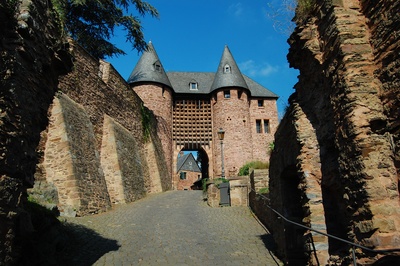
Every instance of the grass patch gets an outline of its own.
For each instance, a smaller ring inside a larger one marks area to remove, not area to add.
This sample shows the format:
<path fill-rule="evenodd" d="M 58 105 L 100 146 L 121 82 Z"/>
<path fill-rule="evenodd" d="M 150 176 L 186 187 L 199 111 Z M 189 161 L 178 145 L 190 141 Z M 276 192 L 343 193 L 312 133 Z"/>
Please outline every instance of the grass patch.
<path fill-rule="evenodd" d="M 269 167 L 269 162 L 255 161 L 251 161 L 253 162 L 249 162 L 242 166 L 239 170 L 239 176 L 245 176 L 249 175 L 250 168 L 251 169 L 268 169 Z"/>

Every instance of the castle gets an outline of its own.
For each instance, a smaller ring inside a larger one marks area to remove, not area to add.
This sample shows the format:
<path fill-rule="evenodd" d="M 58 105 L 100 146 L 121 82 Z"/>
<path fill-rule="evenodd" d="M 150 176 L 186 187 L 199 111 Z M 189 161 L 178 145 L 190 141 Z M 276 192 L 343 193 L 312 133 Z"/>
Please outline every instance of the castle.
<path fill-rule="evenodd" d="M 143 101 L 145 106 L 152 110 L 158 121 L 158 125 L 164 127 L 160 136 L 167 161 L 171 163 L 169 171 L 172 175 L 172 187 L 176 190 L 179 179 L 177 172 L 177 166 L 178 154 L 182 151 L 197 151 L 201 162 L 203 178 L 223 176 L 231 177 L 237 175 L 240 167 L 247 162 L 256 160 L 269 161 L 269 146 L 273 141 L 273 137 L 278 125 L 278 117 L 276 103 L 278 96 L 241 73 L 228 47 L 225 47 L 216 73 L 202 72 L 166 72 L 151 41 L 148 50 L 143 53 L 127 81 L 131 87 Z M 225 138 L 221 144 L 216 132 L 222 129 L 225 133 Z M 226 174 L 221 173 L 223 164 Z M 223 163 L 221 157 L 221 148 L 223 155 Z"/>

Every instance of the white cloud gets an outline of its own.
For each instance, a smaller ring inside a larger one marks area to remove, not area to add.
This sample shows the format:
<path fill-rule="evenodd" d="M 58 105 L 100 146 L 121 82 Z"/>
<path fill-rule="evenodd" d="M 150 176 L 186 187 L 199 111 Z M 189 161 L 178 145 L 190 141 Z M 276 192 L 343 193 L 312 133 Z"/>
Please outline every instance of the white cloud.
<path fill-rule="evenodd" d="M 229 13 L 235 15 L 233 16 L 239 17 L 241 16 L 243 12 L 243 8 L 241 3 L 239 2 L 240 3 L 233 4 L 229 6 Z"/>
<path fill-rule="evenodd" d="M 270 75 L 279 71 L 279 66 L 273 66 L 267 63 L 259 64 L 255 64 L 257 63 L 253 60 L 248 60 L 246 61 L 238 64 L 239 67 L 241 71 L 242 72 L 247 75 L 251 77 L 265 77 Z"/>

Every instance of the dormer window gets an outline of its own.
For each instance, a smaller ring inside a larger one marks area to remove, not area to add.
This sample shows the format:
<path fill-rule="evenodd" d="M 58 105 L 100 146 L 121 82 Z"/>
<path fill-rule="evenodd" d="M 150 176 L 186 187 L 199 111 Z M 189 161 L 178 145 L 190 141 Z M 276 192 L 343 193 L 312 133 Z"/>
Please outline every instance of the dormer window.
<path fill-rule="evenodd" d="M 193 81 L 191 82 L 190 82 L 189 86 L 190 90 L 198 90 L 198 83 L 194 81 Z"/>
<path fill-rule="evenodd" d="M 156 61 L 158 62 L 156 62 L 153 64 L 154 68 L 155 71 L 158 72 L 162 72 L 162 68 L 160 62 Z"/>
<path fill-rule="evenodd" d="M 231 68 L 227 63 L 224 67 L 224 73 L 230 73 L 231 72 Z"/>

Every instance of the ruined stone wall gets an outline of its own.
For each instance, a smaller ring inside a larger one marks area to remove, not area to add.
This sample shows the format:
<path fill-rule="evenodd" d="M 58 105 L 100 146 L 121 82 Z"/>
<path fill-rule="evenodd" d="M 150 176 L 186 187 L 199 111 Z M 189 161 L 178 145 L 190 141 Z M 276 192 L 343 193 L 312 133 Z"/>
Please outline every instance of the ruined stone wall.
<path fill-rule="evenodd" d="M 290 200 L 292 196 L 299 198 L 301 212 L 288 213 L 294 220 L 328 233 L 376 249 L 386 249 L 400 246 L 398 229 L 400 225 L 398 177 L 398 166 L 396 143 L 398 139 L 398 76 L 399 56 L 395 49 L 399 47 L 398 1 L 324 1 L 320 0 L 307 15 L 298 13 L 296 19 L 298 25 L 289 40 L 291 46 L 288 57 L 291 66 L 300 70 L 299 82 L 295 85 L 296 93 L 291 96 L 289 112 L 285 116 L 276 134 L 275 149 L 271 157 L 270 178 L 271 204 L 287 216 L 287 208 L 294 210 Z M 310 240 L 322 243 L 316 247 L 320 254 L 316 257 L 310 253 L 302 258 L 312 263 L 323 260 L 328 252 L 330 264 L 350 263 L 351 255 L 348 245 L 329 238 L 329 250 L 326 251 L 326 241 L 317 237 L 298 239 L 297 247 L 293 250 L 288 240 L 292 239 L 289 235 L 286 226 L 275 223 L 273 227 L 280 250 L 286 259 L 296 257 L 295 251 L 305 246 L 305 251 L 311 249 Z M 378 259 L 381 255 L 371 254 L 359 249 L 357 257 L 359 264 L 369 264 Z M 301 232 L 293 231 L 293 235 L 301 236 Z"/>
<path fill-rule="evenodd" d="M 395 160 L 398 176 L 400 175 L 400 109 L 400 52 L 400 27 L 399 23 L 400 19 L 400 14 L 398 11 L 400 8 L 400 2 L 395 0 L 382 0 L 378 1 L 366 1 L 362 2 L 362 10 L 367 19 L 367 24 L 371 36 L 370 41 L 373 50 L 374 60 L 379 67 L 375 71 L 375 76 L 379 79 L 382 84 L 380 94 L 385 114 L 387 118 L 387 123 L 386 128 L 391 137 L 391 148 L 394 150 Z"/>
<path fill-rule="evenodd" d="M 30 233 L 30 220 L 23 208 L 26 186 L 32 186 L 37 157 L 35 150 L 39 142 L 41 131 L 47 126 L 47 111 L 56 90 L 58 75 L 66 72 L 72 67 L 61 31 L 55 20 L 55 14 L 48 1 L 40 0 L 24 1 L 0 1 L 0 35 L 2 39 L 0 43 L 0 161 L 0 265 L 17 264 L 20 253 L 21 239 Z"/>
<path fill-rule="evenodd" d="M 299 104 L 292 96 L 291 104 L 279 126 L 276 135 L 274 151 L 271 156 L 269 176 L 270 176 L 269 188 L 271 204 L 275 210 L 289 219 L 297 223 L 303 223 L 312 228 L 326 233 L 326 227 L 322 202 L 321 179 L 321 165 L 319 161 L 320 152 L 314 129 Z M 328 246 L 327 239 L 320 235 L 311 234 L 304 229 L 283 221 L 282 218 L 268 210 L 266 213 L 260 215 L 268 224 L 267 225 L 273 233 L 275 241 L 278 245 L 277 252 L 286 263 L 296 265 L 315 264 L 316 258 L 322 264 L 326 263 L 328 256 Z M 256 199 L 254 203 L 257 212 L 261 212 L 263 204 L 270 204 Z M 315 258 L 311 257 L 311 242 L 318 248 Z"/>

